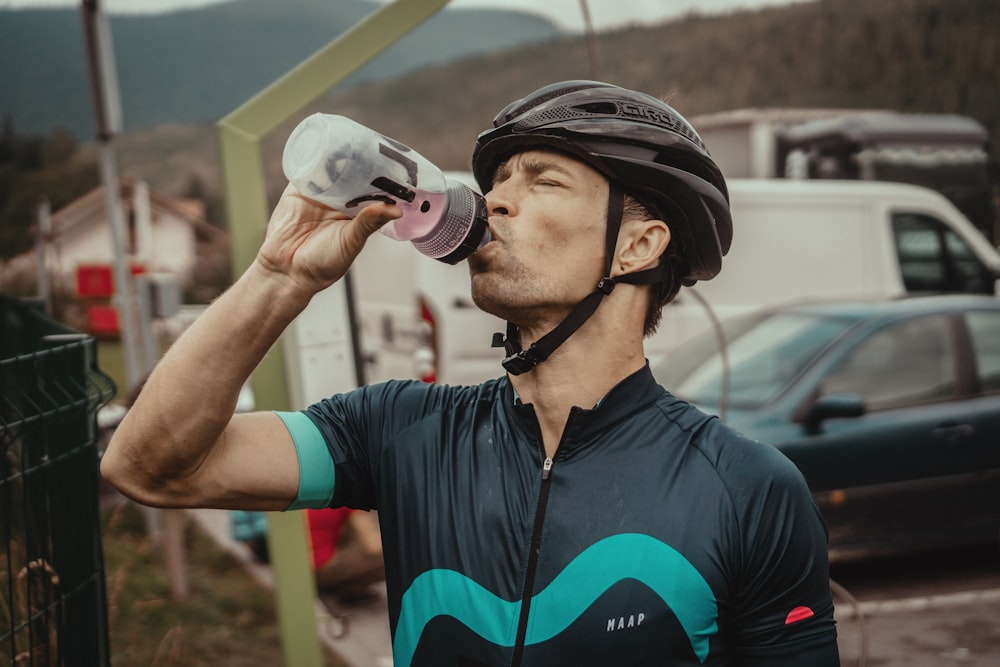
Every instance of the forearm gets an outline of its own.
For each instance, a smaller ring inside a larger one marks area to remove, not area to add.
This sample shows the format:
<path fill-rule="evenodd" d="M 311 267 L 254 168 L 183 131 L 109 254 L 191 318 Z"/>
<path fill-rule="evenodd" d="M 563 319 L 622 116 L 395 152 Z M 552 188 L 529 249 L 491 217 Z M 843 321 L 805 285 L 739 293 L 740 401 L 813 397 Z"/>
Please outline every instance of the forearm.
<path fill-rule="evenodd" d="M 240 388 L 292 320 L 304 309 L 313 295 L 342 278 L 368 238 L 381 224 L 402 214 L 398 207 L 376 202 L 364 208 L 353 218 L 309 201 L 289 185 L 273 211 L 263 245 L 249 270 L 188 329 L 157 365 L 112 440 L 101 462 L 101 473 L 123 493 L 144 504 L 171 506 L 207 506 L 252 509 L 284 509 L 297 495 L 299 479 L 298 457 L 292 438 L 278 417 L 269 413 L 233 416 Z"/>
<path fill-rule="evenodd" d="M 136 401 L 114 435 L 102 460 L 102 474 L 126 494 L 152 504 L 169 504 L 169 494 L 184 491 L 215 448 L 222 447 L 223 435 L 232 418 L 240 389 L 257 365 L 289 324 L 308 304 L 311 293 L 296 287 L 281 275 L 265 270 L 256 262 L 234 285 L 204 312 L 166 353 L 146 382 Z"/>

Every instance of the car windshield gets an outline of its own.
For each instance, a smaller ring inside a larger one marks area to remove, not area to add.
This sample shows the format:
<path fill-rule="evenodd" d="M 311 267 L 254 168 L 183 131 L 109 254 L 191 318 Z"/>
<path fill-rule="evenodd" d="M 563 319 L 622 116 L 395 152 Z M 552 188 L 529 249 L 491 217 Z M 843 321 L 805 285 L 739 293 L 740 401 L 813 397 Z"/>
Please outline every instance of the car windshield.
<path fill-rule="evenodd" d="M 814 314 L 779 312 L 748 315 L 727 320 L 723 325 L 728 345 L 729 384 L 728 403 L 732 408 L 755 409 L 772 400 L 799 374 L 824 347 L 850 326 L 849 321 Z M 710 405 L 719 405 L 723 382 L 722 356 L 719 351 L 717 337 L 707 333 L 683 345 L 665 358 L 655 374 L 659 382 L 674 394 L 691 402 Z"/>

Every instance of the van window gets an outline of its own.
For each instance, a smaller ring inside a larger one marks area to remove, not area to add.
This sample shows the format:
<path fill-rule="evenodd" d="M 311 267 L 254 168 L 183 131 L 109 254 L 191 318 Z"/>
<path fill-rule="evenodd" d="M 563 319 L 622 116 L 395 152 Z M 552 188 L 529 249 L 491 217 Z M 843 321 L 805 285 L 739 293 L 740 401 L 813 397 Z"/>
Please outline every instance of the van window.
<path fill-rule="evenodd" d="M 960 236 L 939 220 L 928 215 L 915 213 L 894 213 L 892 217 L 895 244 L 904 286 L 907 292 L 950 292 L 991 294 L 993 290 L 993 281 L 988 270 Z"/>

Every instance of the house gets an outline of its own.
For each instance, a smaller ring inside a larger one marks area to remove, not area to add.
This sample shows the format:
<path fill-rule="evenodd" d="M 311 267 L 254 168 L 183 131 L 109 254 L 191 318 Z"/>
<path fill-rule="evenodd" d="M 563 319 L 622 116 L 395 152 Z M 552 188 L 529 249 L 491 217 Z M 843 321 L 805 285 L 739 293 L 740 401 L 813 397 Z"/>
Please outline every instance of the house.
<path fill-rule="evenodd" d="M 182 200 L 171 198 L 151 190 L 144 181 L 123 178 L 118 182 L 124 229 L 123 243 L 126 265 L 132 273 L 171 277 L 176 284 L 187 289 L 213 273 L 216 283 L 220 272 L 228 276 L 228 233 L 204 220 L 204 204 L 199 200 Z M 44 256 L 52 292 L 83 297 L 87 311 L 85 328 L 94 333 L 116 334 L 117 324 L 108 298 L 112 294 L 115 253 L 105 188 L 101 186 L 87 193 L 51 215 Z M 10 261 L 0 269 L 0 285 L 23 283 L 37 272 L 38 252 L 32 251 Z"/>
<path fill-rule="evenodd" d="M 200 244 L 211 244 L 226 240 L 227 233 L 204 220 L 201 201 L 173 199 L 150 190 L 144 181 L 121 179 L 119 186 L 125 227 L 124 249 L 128 264 L 137 272 L 174 274 L 185 284 L 191 279 L 197 264 Z M 99 187 L 52 214 L 49 250 L 49 266 L 60 279 L 74 280 L 78 267 L 98 265 L 110 266 L 114 259 L 114 247 L 106 204 L 105 188 Z"/>

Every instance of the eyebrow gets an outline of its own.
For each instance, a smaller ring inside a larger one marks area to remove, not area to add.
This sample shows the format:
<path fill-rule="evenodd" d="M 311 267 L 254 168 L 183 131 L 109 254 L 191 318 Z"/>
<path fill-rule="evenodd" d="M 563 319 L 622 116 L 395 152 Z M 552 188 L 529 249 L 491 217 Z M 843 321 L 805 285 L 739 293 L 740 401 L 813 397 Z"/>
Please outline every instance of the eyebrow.
<path fill-rule="evenodd" d="M 559 164 L 553 161 L 534 157 L 520 157 L 520 168 L 532 175 L 537 175 L 550 170 L 558 172 L 568 177 L 572 177 L 571 172 Z M 512 174 L 512 169 L 510 165 L 512 158 L 507 158 L 497 169 L 494 175 L 493 182 L 498 183 L 507 180 Z"/>

